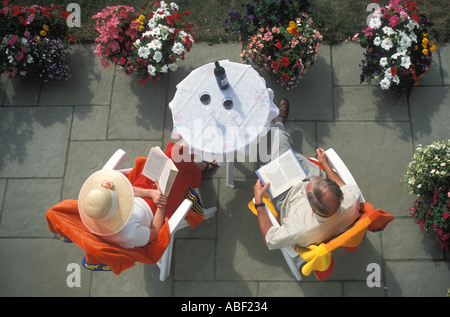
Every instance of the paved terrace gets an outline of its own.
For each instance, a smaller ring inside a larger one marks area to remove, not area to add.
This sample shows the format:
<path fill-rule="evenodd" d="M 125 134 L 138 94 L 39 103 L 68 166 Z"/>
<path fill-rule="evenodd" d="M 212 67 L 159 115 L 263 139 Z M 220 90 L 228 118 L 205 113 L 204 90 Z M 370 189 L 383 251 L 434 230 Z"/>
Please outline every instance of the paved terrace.
<path fill-rule="evenodd" d="M 159 269 L 155 266 L 138 264 L 118 276 L 110 272 L 92 272 L 81 268 L 81 287 L 69 288 L 66 284 L 68 263 L 81 263 L 84 253 L 77 245 L 62 243 L 48 231 L 44 215 L 48 208 L 64 199 L 76 199 L 82 183 L 93 172 L 99 169 L 117 148 L 127 150 L 128 155 L 122 166 L 131 167 L 136 156 L 146 156 L 150 147 L 157 145 L 164 147 L 170 139 L 172 127 L 171 115 L 168 104 L 174 95 L 176 85 L 192 70 L 208 62 L 225 58 L 239 62 L 240 44 L 210 46 L 200 43 L 195 45 L 178 71 L 158 82 L 140 86 L 136 78 L 127 76 L 113 67 L 103 70 L 90 45 L 73 46 L 72 57 L 73 78 L 69 81 L 40 85 L 30 80 L 1 78 L 0 91 L 0 255 L 0 296 L 11 296 L 284 296 L 444 296 L 450 285 L 450 256 L 441 250 L 435 236 L 423 234 L 408 212 L 413 200 L 400 181 L 417 145 L 449 138 L 450 98 L 450 50 L 448 46 L 440 49 L 428 74 L 413 91 L 409 100 L 382 93 L 378 86 L 359 83 L 361 48 L 353 44 L 321 47 L 318 60 L 297 90 L 287 91 L 266 75 L 267 86 L 274 90 L 276 103 L 285 96 L 291 101 L 291 111 L 287 127 L 293 136 L 295 149 L 310 156 L 316 147 L 334 148 L 349 166 L 368 202 L 393 214 L 396 218 L 383 233 L 368 233 L 358 251 L 353 254 L 343 250 L 334 251 L 335 271 L 328 280 L 320 282 L 312 275 L 299 282 L 294 279 L 279 251 L 268 251 L 262 240 L 255 217 L 246 207 L 252 196 L 257 163 L 237 163 L 235 172 L 236 190 L 225 187 L 225 168 L 220 168 L 207 176 L 198 190 L 205 206 L 218 206 L 217 216 L 194 230 L 184 229 L 177 234 L 171 276 L 164 282 L 159 282 Z M 366 284 L 368 263 L 378 263 L 382 270 L 382 287 L 370 289 Z"/>

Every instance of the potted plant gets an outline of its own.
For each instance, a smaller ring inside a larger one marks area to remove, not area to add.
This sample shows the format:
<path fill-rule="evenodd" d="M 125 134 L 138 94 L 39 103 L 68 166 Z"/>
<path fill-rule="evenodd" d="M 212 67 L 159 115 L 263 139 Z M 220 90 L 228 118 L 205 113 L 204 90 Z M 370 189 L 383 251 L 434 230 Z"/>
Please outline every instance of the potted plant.
<path fill-rule="evenodd" d="M 407 171 L 404 176 L 404 180 L 410 193 L 416 197 L 414 205 L 410 210 L 411 215 L 416 219 L 422 231 L 427 232 L 434 231 L 438 235 L 441 247 L 445 250 L 448 250 L 450 245 L 450 138 L 441 142 L 436 142 L 424 147 L 418 146 L 413 157 L 413 161 L 409 163 Z"/>
<path fill-rule="evenodd" d="M 156 10 L 147 15 L 141 14 L 131 7 L 127 6 L 110 6 L 93 16 L 96 21 L 96 30 L 100 33 L 96 40 L 97 45 L 94 53 L 101 58 L 102 65 L 106 67 L 111 63 L 119 65 L 127 75 L 136 72 L 141 83 L 146 83 L 148 79 L 159 80 L 163 74 L 170 70 L 174 71 L 178 68 L 177 61 L 184 58 L 186 52 L 190 51 L 195 39 L 191 31 L 191 24 L 183 22 L 183 16 L 190 12 L 180 12 L 178 5 L 174 3 L 167 4 L 163 1 L 159 2 L 154 1 Z"/>
<path fill-rule="evenodd" d="M 380 80 L 379 84 L 382 90 L 388 90 L 397 95 L 410 95 L 411 90 L 417 83 L 420 78 L 425 75 L 431 64 L 433 53 L 436 49 L 435 38 L 430 28 L 433 24 L 427 20 L 426 16 L 418 12 L 417 3 L 404 0 L 401 5 L 400 0 L 391 0 L 389 5 L 383 6 L 376 10 L 369 21 L 368 25 L 362 32 L 355 35 L 352 39 L 366 49 L 362 63 L 361 83 L 368 82 L 375 78 Z"/>
<path fill-rule="evenodd" d="M 242 15 L 237 12 L 230 12 L 226 24 L 226 29 L 238 33 L 242 47 L 241 57 L 243 62 L 250 64 L 257 68 L 263 68 L 275 75 L 279 83 L 289 89 L 297 87 L 303 76 L 314 63 L 317 57 L 319 46 L 323 39 L 321 34 L 313 27 L 313 21 L 308 12 L 309 2 L 302 0 L 287 1 L 283 0 L 252 0 L 252 3 L 246 5 L 246 13 Z"/>
<path fill-rule="evenodd" d="M 69 48 L 67 44 L 69 40 L 75 42 L 75 38 L 69 31 L 66 20 L 70 12 L 61 9 L 61 6 L 52 5 L 48 6 L 32 5 L 28 7 L 19 6 L 11 4 L 8 0 L 3 1 L 3 7 L 0 11 L 0 73 L 10 77 L 23 76 L 33 73 L 35 78 L 40 82 L 44 82 L 50 79 L 65 80 L 69 79 L 71 75 L 68 57 Z"/>

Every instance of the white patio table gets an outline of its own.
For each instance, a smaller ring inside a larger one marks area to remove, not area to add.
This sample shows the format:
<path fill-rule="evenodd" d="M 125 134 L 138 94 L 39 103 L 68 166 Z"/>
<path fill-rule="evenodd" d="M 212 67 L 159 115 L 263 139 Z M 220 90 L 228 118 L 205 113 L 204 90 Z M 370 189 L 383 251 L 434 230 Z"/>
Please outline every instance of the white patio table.
<path fill-rule="evenodd" d="M 189 147 L 191 154 L 200 155 L 202 160 L 209 161 L 215 159 L 219 165 L 226 164 L 226 182 L 228 187 L 234 188 L 233 176 L 235 155 L 239 158 L 248 156 L 257 147 L 252 147 L 269 131 L 271 121 L 278 115 L 279 111 L 273 100 L 274 95 L 272 90 L 266 87 L 266 81 L 249 65 L 222 60 L 219 64 L 224 67 L 228 78 L 229 86 L 226 90 L 221 90 L 216 81 L 214 73 L 215 63 L 208 63 L 194 70 L 183 80 L 178 84 L 174 98 L 169 104 L 172 114 L 174 130 L 172 134 L 173 138 L 183 139 Z"/>

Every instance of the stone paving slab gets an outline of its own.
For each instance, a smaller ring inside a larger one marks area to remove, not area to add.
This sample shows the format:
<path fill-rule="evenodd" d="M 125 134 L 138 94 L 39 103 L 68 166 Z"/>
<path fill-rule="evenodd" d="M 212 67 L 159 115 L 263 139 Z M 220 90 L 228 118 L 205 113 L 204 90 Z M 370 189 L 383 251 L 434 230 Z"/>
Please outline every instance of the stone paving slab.
<path fill-rule="evenodd" d="M 0 296 L 5 297 L 56 297 L 79 296 L 89 296 L 90 291 L 89 282 L 91 273 L 86 270 L 80 270 L 80 275 L 81 287 L 68 287 L 66 282 L 69 275 L 67 271 L 67 266 L 71 263 L 79 263 L 80 259 L 84 256 L 84 252 L 78 247 L 73 245 L 64 243 L 54 239 L 0 239 L 0 251 L 2 255 L 2 268 L 0 271 Z"/>
<path fill-rule="evenodd" d="M 0 169 L 1 177 L 62 177 L 64 174 L 64 161 L 66 153 L 70 131 L 70 125 L 72 118 L 72 109 L 61 107 L 45 107 L 41 108 L 31 107 L 2 107 L 0 110 L 0 131 L 1 135 L 0 144 L 0 149 L 2 153 L 0 160 Z"/>
<path fill-rule="evenodd" d="M 409 122 L 385 122 L 381 123 L 373 122 L 337 122 L 333 123 L 318 123 L 318 137 L 320 146 L 324 148 L 333 148 L 341 157 L 352 172 L 366 200 L 378 208 L 384 209 L 395 216 L 405 215 L 405 208 L 411 200 L 404 187 L 400 181 L 412 156 Z"/>
<path fill-rule="evenodd" d="M 335 270 L 328 280 L 320 282 L 312 275 L 299 282 L 294 280 L 279 250 L 269 251 L 263 242 L 255 216 L 247 209 L 247 203 L 251 200 L 259 162 L 240 162 L 235 164 L 235 191 L 225 186 L 225 167 L 207 173 L 197 191 L 206 207 L 217 206 L 217 215 L 194 229 L 185 228 L 177 233 L 171 274 L 165 282 L 159 282 L 159 270 L 156 266 L 137 264 L 117 277 L 114 273 L 81 271 L 81 286 L 72 288 L 67 286 L 67 266 L 72 263 L 81 263 L 84 253 L 78 246 L 61 242 L 48 231 L 45 221 L 45 210 L 63 199 L 77 199 L 79 189 L 86 178 L 101 167 L 116 149 L 123 148 L 128 154 L 121 167 L 132 167 L 136 156 L 146 156 L 150 147 L 157 145 L 163 147 L 171 140 L 172 120 L 168 104 L 175 94 L 177 84 L 194 69 L 206 63 L 222 59 L 239 62 L 240 44 L 209 45 L 199 42 L 180 64 L 179 70 L 160 81 L 142 86 L 134 76 L 127 76 L 115 67 L 103 68 L 93 54 L 92 45 L 75 45 L 72 51 L 74 77 L 71 81 L 42 85 L 27 79 L 0 79 L 0 250 L 2 256 L 0 274 L 0 296 L 175 296 L 186 297 L 209 296 L 235 297 L 374 296 L 443 296 L 449 287 L 450 255 L 441 250 L 435 237 L 421 232 L 419 227 L 408 214 L 413 200 L 400 181 L 417 145 L 448 138 L 450 49 L 446 46 L 440 49 L 428 74 L 414 89 L 410 98 L 394 97 L 381 91 L 376 83 L 359 84 L 359 65 L 363 51 L 359 46 L 349 43 L 336 46 L 322 45 L 317 61 L 297 89 L 288 91 L 278 85 L 270 74 L 261 72 L 268 86 L 274 90 L 276 101 L 288 96 L 292 106 L 287 128 L 292 136 L 294 149 L 309 156 L 319 147 L 333 147 L 348 165 L 361 188 L 367 201 L 397 217 L 382 233 L 369 233 L 355 253 L 339 250 L 334 251 Z M 382 270 L 381 287 L 369 288 L 366 283 L 369 263 L 379 264 Z"/>
<path fill-rule="evenodd" d="M 435 86 L 431 87 L 416 87 L 412 94 L 410 99 L 411 109 L 411 120 L 412 122 L 414 142 L 416 146 L 419 144 L 426 145 L 436 141 L 440 141 L 450 136 L 449 130 L 450 106 L 450 92 L 448 86 Z"/>

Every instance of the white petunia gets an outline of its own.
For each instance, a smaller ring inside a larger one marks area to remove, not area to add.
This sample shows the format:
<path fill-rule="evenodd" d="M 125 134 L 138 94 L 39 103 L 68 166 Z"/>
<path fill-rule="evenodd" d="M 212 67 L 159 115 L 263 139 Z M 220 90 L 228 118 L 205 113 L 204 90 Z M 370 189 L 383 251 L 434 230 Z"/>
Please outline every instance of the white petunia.
<path fill-rule="evenodd" d="M 161 52 L 160 51 L 156 51 L 154 55 L 153 54 L 153 58 L 156 62 L 160 62 L 163 56 Z"/>
<path fill-rule="evenodd" d="M 150 29 L 154 29 L 152 28 L 156 27 L 157 24 L 155 20 L 153 18 L 149 20 L 148 25 Z"/>
<path fill-rule="evenodd" d="M 384 79 L 380 81 L 380 87 L 384 90 L 389 89 L 390 85 L 390 81 L 388 79 L 384 78 Z"/>
<path fill-rule="evenodd" d="M 173 2 L 169 4 L 171 5 L 170 6 L 172 10 L 177 11 L 179 10 L 179 8 L 177 4 Z"/>
<path fill-rule="evenodd" d="M 390 27 L 386 26 L 382 28 L 382 30 L 386 35 L 390 36 L 396 33 L 395 32 L 391 27 Z"/>
<path fill-rule="evenodd" d="M 384 67 L 388 64 L 388 59 L 385 57 L 384 57 L 380 59 L 380 64 L 383 68 Z"/>
<path fill-rule="evenodd" d="M 166 73 L 168 72 L 168 67 L 169 66 L 165 65 L 161 68 L 161 72 Z"/>
<path fill-rule="evenodd" d="M 379 46 L 380 45 L 382 41 L 381 41 L 380 37 L 376 37 L 374 40 L 374 45 Z"/>
<path fill-rule="evenodd" d="M 407 25 L 407 29 L 408 27 L 409 31 L 411 31 L 415 28 L 418 28 L 419 26 L 419 24 L 413 20 L 411 19 L 410 19 Z"/>
<path fill-rule="evenodd" d="M 154 27 L 153 29 L 149 31 L 149 34 L 153 37 L 158 37 L 160 35 L 161 31 L 160 27 Z"/>
<path fill-rule="evenodd" d="M 393 46 L 393 41 L 388 38 L 387 38 L 382 41 L 381 47 L 387 51 L 389 51 Z"/>
<path fill-rule="evenodd" d="M 392 79 L 393 82 L 398 85 L 400 82 L 400 77 L 399 79 L 398 75 L 395 75 Z"/>
<path fill-rule="evenodd" d="M 184 51 L 184 47 L 181 43 L 177 42 L 173 45 L 172 49 L 172 53 L 173 52 L 176 54 L 181 55 Z"/>
<path fill-rule="evenodd" d="M 400 40 L 400 46 L 404 49 L 408 48 L 410 47 L 412 42 L 410 38 L 407 34 L 403 33 Z"/>
<path fill-rule="evenodd" d="M 150 50 L 145 46 L 143 46 L 138 49 L 138 56 L 142 58 L 147 59 L 150 53 Z"/>
<path fill-rule="evenodd" d="M 149 65 L 148 67 L 148 71 L 151 76 L 155 76 L 156 74 L 156 69 L 153 65 Z"/>
<path fill-rule="evenodd" d="M 162 45 L 161 41 L 157 39 L 156 39 L 151 42 L 156 49 L 159 50 L 161 49 Z"/>
<path fill-rule="evenodd" d="M 178 65 L 175 63 L 171 63 L 173 64 L 169 64 L 168 66 L 171 71 L 176 71 L 178 69 Z"/>
<path fill-rule="evenodd" d="M 387 68 L 385 71 L 384 75 L 386 76 L 384 78 L 390 81 L 391 79 L 392 81 L 393 76 L 392 78 L 391 68 Z"/>
<path fill-rule="evenodd" d="M 381 22 L 380 18 L 374 15 L 370 21 L 369 23 L 369 27 L 371 27 L 373 29 L 377 29 L 381 26 Z"/>
<path fill-rule="evenodd" d="M 401 66 L 405 68 L 405 69 L 409 69 L 409 68 L 411 65 L 411 61 L 409 56 L 403 56 L 401 59 Z"/>

